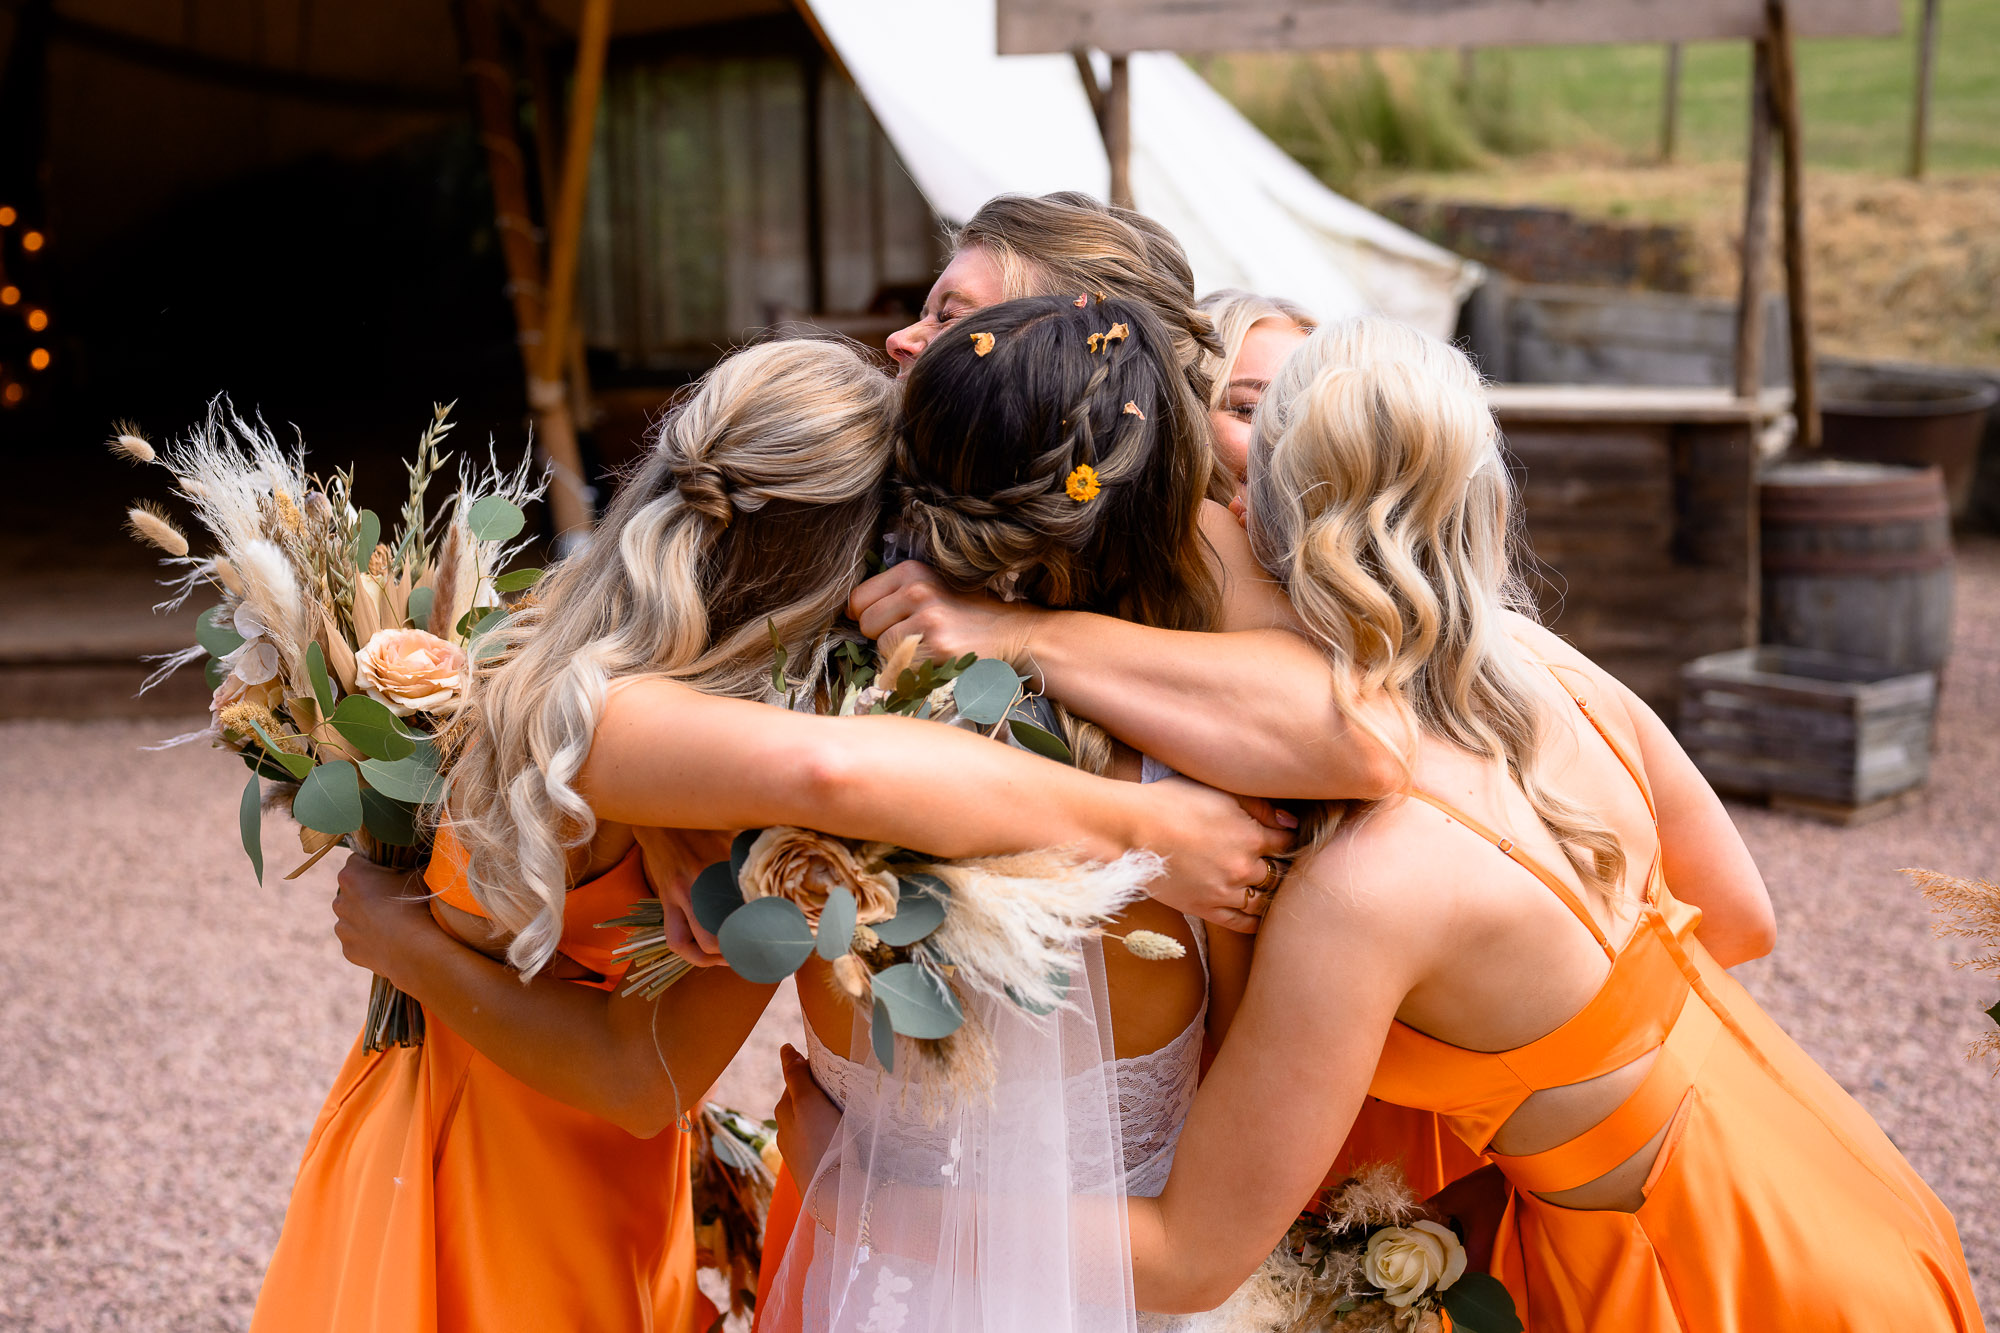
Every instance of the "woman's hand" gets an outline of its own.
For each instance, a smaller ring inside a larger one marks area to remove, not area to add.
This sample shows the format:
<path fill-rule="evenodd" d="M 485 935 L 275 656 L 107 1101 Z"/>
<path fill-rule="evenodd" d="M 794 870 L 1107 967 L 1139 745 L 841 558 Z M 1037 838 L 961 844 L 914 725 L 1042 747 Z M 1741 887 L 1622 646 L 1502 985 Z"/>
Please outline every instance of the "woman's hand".
<path fill-rule="evenodd" d="M 1023 603 L 1007 603 L 983 595 L 958 593 L 945 586 L 937 574 L 921 561 L 905 561 L 861 584 L 850 597 L 848 609 L 864 634 L 877 641 L 885 652 L 906 636 L 920 635 L 926 654 L 943 661 L 969 654 L 1018 662 L 1026 660 L 1030 655 L 1029 635 L 1038 618 L 1052 613 Z"/>
<path fill-rule="evenodd" d="M 786 1089 L 774 1112 L 778 1127 L 778 1144 L 795 1181 L 804 1190 L 810 1186 L 839 1129 L 842 1111 L 815 1081 L 806 1058 L 795 1048 L 787 1043 L 780 1051 Z"/>
<path fill-rule="evenodd" d="M 332 905 L 336 919 L 335 932 L 347 961 L 398 983 L 407 975 L 416 945 L 451 938 L 432 917 L 421 871 L 401 871 L 375 865 L 359 853 L 351 853 L 337 875 L 337 888 Z"/>
<path fill-rule="evenodd" d="M 654 828 L 635 828 L 634 833 L 641 850 L 645 878 L 663 905 L 663 929 L 665 941 L 673 952 L 695 967 L 710 967 L 725 963 L 716 937 L 699 924 L 692 911 L 690 888 L 705 863 L 697 864 L 682 839 L 670 831 Z"/>
<path fill-rule="evenodd" d="M 1296 818 L 1261 799 L 1236 797 L 1181 777 L 1148 784 L 1140 794 L 1157 812 L 1158 824 L 1143 844 L 1166 859 L 1166 874 L 1147 888 L 1150 895 L 1170 907 L 1227 929 L 1255 933 L 1270 896 L 1257 890 L 1282 863 L 1269 859 L 1288 856 L 1295 842 Z"/>

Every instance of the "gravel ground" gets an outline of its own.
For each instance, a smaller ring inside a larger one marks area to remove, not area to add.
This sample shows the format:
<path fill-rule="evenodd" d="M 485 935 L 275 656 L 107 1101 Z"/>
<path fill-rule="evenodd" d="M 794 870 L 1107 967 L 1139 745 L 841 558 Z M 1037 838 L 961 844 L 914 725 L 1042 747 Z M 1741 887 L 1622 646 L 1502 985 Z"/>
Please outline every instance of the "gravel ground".
<path fill-rule="evenodd" d="M 176 729 L 159 723 L 0 724 L 0 862 L 16 868 L 0 887 L 0 1052 L 0 1328 L 47 1330 L 211 1330 L 245 1326 L 309 1126 L 365 1007 L 366 979 L 342 962 L 329 928 L 330 865 L 287 884 L 278 877 L 299 860 L 286 820 L 266 820 L 267 884 L 255 884 L 234 839 L 240 770 L 197 748 L 142 755 L 137 747 Z M 1952 969 L 1953 947 L 1932 938 L 1922 904 L 1895 869 L 1916 864 L 1989 877 L 2000 871 L 2000 829 L 1992 818 L 2000 767 L 2000 542 L 1963 549 L 1959 635 L 1929 797 L 1924 806 L 1859 830 L 1833 829 L 1742 807 L 1734 812 L 1769 881 L 1783 933 L 1775 957 L 1741 969 L 1755 995 L 1868 1107 L 1955 1212 L 1985 1305 L 2000 1310 L 2000 1087 L 1960 1052 L 1983 1027 L 1992 984 Z M 775 1007 L 717 1095 L 747 1110 L 765 1110 L 776 1093 L 774 1047 L 797 1029 L 790 998 Z"/>

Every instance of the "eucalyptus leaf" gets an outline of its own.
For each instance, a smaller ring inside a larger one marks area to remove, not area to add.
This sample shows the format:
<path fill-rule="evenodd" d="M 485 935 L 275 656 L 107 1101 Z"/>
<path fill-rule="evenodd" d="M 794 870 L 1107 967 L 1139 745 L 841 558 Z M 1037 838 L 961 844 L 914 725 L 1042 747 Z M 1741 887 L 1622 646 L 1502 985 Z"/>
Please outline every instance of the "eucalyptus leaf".
<path fill-rule="evenodd" d="M 731 913 L 716 933 L 726 961 L 739 976 L 756 984 L 774 984 L 792 975 L 814 950 L 814 934 L 801 909 L 788 899 L 763 896 Z"/>
<path fill-rule="evenodd" d="M 1442 1303 L 1455 1328 L 1468 1333 L 1522 1333 L 1523 1327 L 1510 1293 L 1498 1279 L 1487 1273 L 1467 1272 L 1442 1293 Z"/>
<path fill-rule="evenodd" d="M 357 569 L 367 570 L 374 550 L 380 542 L 382 527 L 379 517 L 372 511 L 364 509 L 360 513 L 357 520 L 353 558 Z"/>
<path fill-rule="evenodd" d="M 728 863 L 718 862 L 704 868 L 690 884 L 691 911 L 698 924 L 712 934 L 718 935 L 729 917 L 745 905 L 734 875 Z"/>
<path fill-rule="evenodd" d="M 305 656 L 308 674 L 320 715 L 323 719 L 332 714 L 335 708 L 333 688 L 328 673 L 324 652 L 316 641 L 308 645 Z"/>
<path fill-rule="evenodd" d="M 953 697 L 960 715 L 979 725 L 988 726 L 999 723 L 1019 695 L 1022 678 L 1006 662 L 996 659 L 984 658 L 976 661 L 956 677 Z"/>
<path fill-rule="evenodd" d="M 257 776 L 281 783 L 294 783 L 299 779 L 267 755 L 262 746 L 249 746 L 238 753 L 244 762 Z"/>
<path fill-rule="evenodd" d="M 500 652 L 504 646 L 504 640 L 487 637 L 502 627 L 512 618 L 503 608 L 494 608 L 480 619 L 471 629 L 467 636 L 467 643 L 475 659 L 482 661 Z"/>
<path fill-rule="evenodd" d="M 870 1034 L 873 1051 L 878 1062 L 886 1072 L 893 1072 L 895 1060 L 894 1030 L 888 1010 L 880 998 L 876 998 L 873 1003 Z"/>
<path fill-rule="evenodd" d="M 435 599 L 435 589 L 430 587 L 419 587 L 411 590 L 407 600 L 407 617 L 411 626 L 417 628 L 426 628 Z"/>
<path fill-rule="evenodd" d="M 243 644 L 245 638 L 233 628 L 223 606 L 217 605 L 197 616 L 195 632 L 197 643 L 214 658 L 225 657 Z"/>
<path fill-rule="evenodd" d="M 1017 717 L 1009 717 L 1010 736 L 1023 748 L 1041 756 L 1066 764 L 1074 764 L 1074 758 L 1068 746 L 1061 738 L 1037 725 Z"/>
<path fill-rule="evenodd" d="M 740 831 L 732 841 L 729 863 L 732 881 L 739 881 L 750 850 L 763 830 L 751 830 Z"/>
<path fill-rule="evenodd" d="M 261 885 L 263 870 L 263 858 L 261 848 L 261 789 L 258 777 L 254 772 L 249 779 L 240 802 L 239 818 L 242 843 L 255 871 L 257 879 Z"/>
<path fill-rule="evenodd" d="M 941 881 L 927 875 L 899 877 L 898 911 L 894 917 L 874 924 L 872 928 L 884 943 L 896 947 L 908 946 L 926 938 L 943 923 L 946 913 L 945 903 L 935 892 L 944 887 Z"/>
<path fill-rule="evenodd" d="M 369 787 L 383 796 L 402 803 L 419 806 L 434 803 L 441 795 L 442 781 L 428 747 L 422 747 L 408 757 L 393 761 L 365 759 L 360 763 L 359 768 Z"/>
<path fill-rule="evenodd" d="M 484 542 L 506 541 L 518 535 L 525 527 L 525 516 L 517 506 L 500 496 L 487 496 L 473 504 L 467 518 L 468 528 L 475 539 Z"/>
<path fill-rule="evenodd" d="M 852 893 L 844 887 L 836 886 L 830 892 L 821 913 L 816 939 L 816 950 L 821 958 L 831 962 L 848 952 L 854 935 L 858 910 L 856 901 Z"/>
<path fill-rule="evenodd" d="M 1059 1005 L 1030 1003 L 1009 985 L 1006 992 L 1009 998 L 1020 1008 L 1036 1017 L 1042 1017 L 1054 1012 Z M 1048 981 L 1051 990 L 1060 993 L 1066 992 L 1072 977 L 1067 970 L 1059 969 L 1049 974 Z"/>
<path fill-rule="evenodd" d="M 936 1039 L 952 1035 L 964 1022 L 963 1012 L 956 997 L 940 977 L 930 970 L 914 963 L 902 963 L 888 968 L 872 977 L 872 988 L 878 1003 L 885 1006 L 896 1033 L 916 1039 Z"/>
<path fill-rule="evenodd" d="M 407 805 L 394 800 L 367 786 L 363 786 L 360 791 L 365 830 L 381 843 L 399 847 L 415 847 L 419 842 L 414 810 Z"/>
<path fill-rule="evenodd" d="M 204 679 L 208 688 L 211 692 L 220 687 L 226 671 L 217 659 L 211 657 L 204 662 L 203 671 Z"/>
<path fill-rule="evenodd" d="M 375 699 L 362 695 L 349 695 L 341 700 L 327 720 L 341 736 L 370 759 L 389 761 L 405 759 L 415 752 L 414 740 L 394 713 Z"/>
<path fill-rule="evenodd" d="M 498 576 L 493 580 L 492 587 L 498 592 L 511 592 L 524 590 L 533 587 L 543 576 L 544 571 L 539 568 L 521 568 Z"/>
<path fill-rule="evenodd" d="M 324 833 L 342 836 L 358 831 L 364 823 L 359 780 L 354 765 L 344 760 L 335 760 L 318 765 L 307 775 L 294 799 L 293 817 L 305 827 Z"/>
<path fill-rule="evenodd" d="M 263 747 L 265 759 L 282 767 L 293 781 L 299 781 L 306 777 L 315 765 L 311 757 L 291 753 L 282 749 L 258 722 L 252 721 L 250 726 Z"/>

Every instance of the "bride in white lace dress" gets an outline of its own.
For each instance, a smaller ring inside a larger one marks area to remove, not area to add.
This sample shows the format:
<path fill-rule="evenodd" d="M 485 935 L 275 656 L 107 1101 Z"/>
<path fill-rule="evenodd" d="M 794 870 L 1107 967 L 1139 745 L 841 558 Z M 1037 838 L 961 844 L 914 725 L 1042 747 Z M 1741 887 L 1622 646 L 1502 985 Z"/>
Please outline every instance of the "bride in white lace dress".
<path fill-rule="evenodd" d="M 1121 1227 L 1068 1208 L 1071 1195 L 1152 1194 L 1164 1183 L 1209 1037 L 1219 1038 L 1248 965 L 1249 939 L 1140 899 L 1109 928 L 1113 936 L 1149 930 L 1181 945 L 1178 960 L 1143 960 L 1115 943 L 1077 967 L 1067 1008 L 1042 1020 L 996 1005 L 979 1014 L 995 1036 L 997 1077 L 992 1099 L 962 1098 L 943 1110 L 877 1063 L 833 989 L 801 974 L 812 1073 L 846 1110 L 841 1164 L 804 1185 L 805 1212 L 759 1324 L 761 1329 L 1109 1329 L 1134 1327 Z M 1232 521 L 1202 497 L 1209 477 L 1206 421 L 1159 322 L 1138 302 L 1054 298 L 1011 301 L 962 318 L 911 370 L 891 486 L 900 533 L 929 566 L 957 586 L 1050 605 L 1101 611 L 1162 628 L 1206 631 L 1270 612 L 1247 587 L 1228 600 L 1203 524 Z M 1166 774 L 1094 727 L 1064 714 L 1054 717 L 1082 767 L 1134 780 Z M 1220 913 L 1224 927 L 1252 926 L 1247 915 Z"/>

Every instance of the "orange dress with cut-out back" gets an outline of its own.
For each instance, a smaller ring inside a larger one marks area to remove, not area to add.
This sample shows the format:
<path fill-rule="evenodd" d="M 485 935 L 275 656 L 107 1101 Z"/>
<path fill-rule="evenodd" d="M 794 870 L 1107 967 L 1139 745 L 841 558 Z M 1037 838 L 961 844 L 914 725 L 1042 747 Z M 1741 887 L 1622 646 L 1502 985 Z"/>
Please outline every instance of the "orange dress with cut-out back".
<path fill-rule="evenodd" d="M 1694 937 L 1701 912 L 1671 896 L 1655 853 L 1637 923 L 1624 945 L 1614 947 L 1568 884 L 1499 835 L 1428 793 L 1413 792 L 1545 883 L 1591 932 L 1610 961 L 1609 975 L 1590 1003 L 1560 1027 L 1522 1048 L 1488 1053 L 1456 1047 L 1397 1022 L 1391 1030 L 1370 1091 L 1391 1102 L 1435 1111 L 1467 1147 L 1499 1165 L 1513 1186 L 1493 1260 L 1530 1332 L 1693 1330 L 1699 1333 L 1763 1333 L 1767 1330 L 1983 1330 L 1953 1219 L 1865 1111 L 1776 1026 Z M 1567 1143 L 1530 1156 L 1505 1156 L 1490 1151 L 1492 1136 L 1533 1093 L 1606 1075 L 1657 1051 L 1638 1088 L 1604 1120 Z M 1562 1208 L 1537 1196 L 1586 1185 L 1635 1155 L 1667 1128 L 1636 1212 Z M 1643 771 L 1574 691 L 1567 691 L 1620 760 L 1653 808 Z"/>
<path fill-rule="evenodd" d="M 674 1128 L 645 1141 L 606 1121 L 544 1096 L 505 1072 L 427 1011 L 424 1044 L 369 1054 L 353 1047 L 313 1128 L 253 1319 L 253 1333 L 535 1333 L 565 1328 L 607 1333 L 676 1333 L 709 1326 L 715 1312 L 696 1290 L 687 1139 Z M 614 983 L 625 968 L 611 953 L 626 934 L 596 928 L 650 893 L 636 848 L 619 865 L 569 891 L 560 950 L 582 965 Z M 425 883 L 451 906 L 481 912 L 465 885 L 463 850 L 441 830 Z"/>

